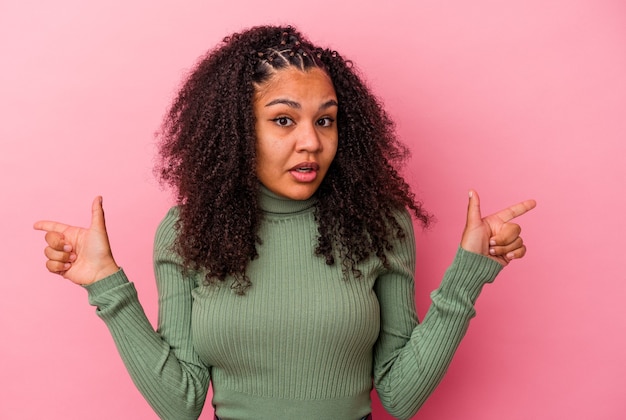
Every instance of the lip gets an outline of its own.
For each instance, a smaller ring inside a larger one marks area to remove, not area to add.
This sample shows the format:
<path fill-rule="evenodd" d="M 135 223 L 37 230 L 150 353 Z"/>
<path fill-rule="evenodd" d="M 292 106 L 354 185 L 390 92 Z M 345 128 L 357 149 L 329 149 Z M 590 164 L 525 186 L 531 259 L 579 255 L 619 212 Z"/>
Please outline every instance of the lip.
<path fill-rule="evenodd" d="M 315 181 L 320 168 L 319 164 L 315 162 L 302 162 L 289 169 L 288 173 L 289 172 L 297 182 L 304 183 L 309 183 Z"/>
<path fill-rule="evenodd" d="M 289 169 L 289 171 L 294 171 L 300 169 L 310 169 L 315 172 L 319 171 L 320 167 L 318 163 L 314 162 L 302 162 Z"/>

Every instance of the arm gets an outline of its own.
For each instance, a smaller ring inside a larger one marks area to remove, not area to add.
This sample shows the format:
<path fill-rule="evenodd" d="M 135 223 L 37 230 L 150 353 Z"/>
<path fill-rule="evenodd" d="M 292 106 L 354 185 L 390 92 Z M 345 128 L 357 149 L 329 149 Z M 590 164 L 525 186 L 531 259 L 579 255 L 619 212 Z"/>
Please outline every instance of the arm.
<path fill-rule="evenodd" d="M 160 417 L 166 419 L 195 419 L 200 415 L 208 390 L 209 372 L 193 350 L 190 331 L 191 327 L 192 290 L 195 286 L 194 278 L 182 277 L 179 261 L 169 248 L 175 236 L 173 226 L 176 218 L 175 211 L 170 211 L 158 229 L 155 242 L 155 271 L 159 293 L 159 328 L 155 331 L 146 316 L 138 300 L 135 286 L 128 281 L 123 271 L 118 268 L 114 273 L 103 278 L 96 276 L 91 277 L 91 273 L 101 273 L 102 258 L 95 258 L 89 254 L 98 248 L 105 250 L 103 255 L 111 255 L 104 225 L 101 204 L 94 200 L 92 225 L 88 230 L 49 222 L 39 222 L 34 226 L 48 231 L 46 238 L 50 246 L 45 250 L 49 260 L 47 264 L 50 271 L 58 272 L 75 283 L 84 285 L 88 291 L 90 304 L 97 306 L 97 315 L 104 320 L 112 335 L 122 358 L 135 384 Z M 60 232 L 53 229 L 61 225 L 64 229 Z M 99 240 L 86 240 L 90 236 Z"/>
<path fill-rule="evenodd" d="M 501 266 L 485 257 L 467 252 L 460 247 L 455 258 L 446 272 L 439 288 L 431 294 L 432 303 L 422 323 L 418 323 L 415 310 L 413 272 L 405 269 L 406 265 L 393 267 L 392 271 L 377 280 L 376 289 L 381 309 L 381 328 L 374 355 L 374 381 L 380 399 L 387 411 L 397 418 L 409 418 L 417 412 L 442 379 L 468 327 L 470 320 L 475 314 L 474 303 L 484 284 L 492 281 L 500 270 Z"/>
<path fill-rule="evenodd" d="M 422 405 L 438 384 L 445 373 L 458 346 L 475 314 L 474 304 L 484 284 L 492 282 L 501 269 L 513 258 L 521 258 L 526 251 L 519 235 L 519 226 L 511 224 L 509 220 L 533 208 L 534 201 L 524 202 L 485 218 L 480 217 L 478 194 L 472 192 L 468 209 L 468 219 L 459 249 L 453 262 L 446 272 L 439 288 L 431 294 L 432 303 L 422 323 L 418 323 L 415 311 L 413 274 L 415 249 L 412 226 L 407 214 L 400 221 L 404 230 L 409 233 L 404 241 L 395 244 L 390 270 L 377 280 L 375 287 L 381 308 L 381 329 L 374 353 L 374 380 L 381 402 L 390 413 L 399 418 L 410 418 Z"/>

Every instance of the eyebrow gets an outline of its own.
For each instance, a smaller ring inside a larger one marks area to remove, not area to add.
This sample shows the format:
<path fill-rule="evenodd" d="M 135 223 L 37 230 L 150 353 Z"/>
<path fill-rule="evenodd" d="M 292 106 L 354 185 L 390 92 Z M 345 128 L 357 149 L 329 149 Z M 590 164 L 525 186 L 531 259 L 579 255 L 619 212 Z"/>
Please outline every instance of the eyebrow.
<path fill-rule="evenodd" d="M 271 101 L 264 106 L 267 107 L 280 104 L 286 105 L 291 108 L 297 109 L 301 109 L 301 104 L 295 101 L 287 99 L 282 98 L 278 98 Z M 333 106 L 338 106 L 338 101 L 331 99 L 319 106 L 319 110 L 324 110 L 329 108 Z"/>

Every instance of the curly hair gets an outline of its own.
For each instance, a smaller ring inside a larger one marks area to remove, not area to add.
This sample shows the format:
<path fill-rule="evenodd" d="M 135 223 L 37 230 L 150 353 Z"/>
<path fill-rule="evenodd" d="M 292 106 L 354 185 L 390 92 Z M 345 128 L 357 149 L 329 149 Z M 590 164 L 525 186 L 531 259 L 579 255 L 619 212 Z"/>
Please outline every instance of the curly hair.
<path fill-rule="evenodd" d="M 404 237 L 404 233 L 394 215 L 400 209 L 407 208 L 426 226 L 430 218 L 397 170 L 410 153 L 396 137 L 394 124 L 379 101 L 370 91 L 355 71 L 351 61 L 343 59 L 336 51 L 315 46 L 292 26 L 261 26 L 227 36 L 221 44 L 201 58 L 186 80 L 165 117 L 160 132 L 160 158 L 156 170 L 161 181 L 176 190 L 179 209 L 178 234 L 174 249 L 181 256 L 185 269 L 204 270 L 206 283 L 214 283 L 232 277 L 234 290 L 242 295 L 251 284 L 246 272 L 247 264 L 258 256 L 256 245 L 262 242 L 258 235 L 261 218 L 258 195 L 259 181 L 256 175 L 256 146 L 253 101 L 254 91 L 282 67 L 295 66 L 304 71 L 312 67 L 321 68 L 331 77 L 338 100 L 338 149 L 330 168 L 316 193 L 317 201 L 315 213 L 319 236 L 315 253 L 331 266 L 339 257 L 345 277 L 349 271 L 359 278 L 358 263 L 374 255 L 388 266 L 385 252 L 391 250 L 391 239 Z"/>

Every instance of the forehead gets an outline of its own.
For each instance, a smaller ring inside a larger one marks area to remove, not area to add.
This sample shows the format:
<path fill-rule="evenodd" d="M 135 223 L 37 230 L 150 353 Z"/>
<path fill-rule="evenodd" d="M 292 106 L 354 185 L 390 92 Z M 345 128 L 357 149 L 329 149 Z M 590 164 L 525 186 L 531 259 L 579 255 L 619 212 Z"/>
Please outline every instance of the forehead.
<path fill-rule="evenodd" d="M 304 70 L 304 71 L 292 66 L 282 69 L 276 70 L 267 81 L 255 86 L 255 102 L 262 101 L 266 99 L 278 97 L 294 98 L 315 100 L 316 99 L 336 99 L 336 96 L 332 81 L 326 72 L 320 68 L 314 67 Z"/>

